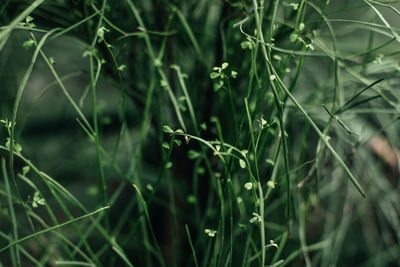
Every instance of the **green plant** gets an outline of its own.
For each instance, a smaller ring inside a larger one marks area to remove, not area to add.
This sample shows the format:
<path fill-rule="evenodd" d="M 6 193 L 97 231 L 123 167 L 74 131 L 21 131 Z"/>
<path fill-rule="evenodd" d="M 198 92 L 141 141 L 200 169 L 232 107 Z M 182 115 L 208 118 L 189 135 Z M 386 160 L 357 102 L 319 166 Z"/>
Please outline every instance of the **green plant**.
<path fill-rule="evenodd" d="M 9 266 L 51 265 L 112 266 L 391 266 L 400 264 L 400 234 L 398 181 L 399 173 L 399 82 L 398 27 L 399 5 L 397 1 L 336 1 L 228 0 L 224 1 L 128 0 L 118 1 L 94 0 L 26 1 L 4 1 L 0 6 L 0 78 L 2 82 L 0 104 L 0 155 L 1 159 L 0 198 L 0 265 Z"/>

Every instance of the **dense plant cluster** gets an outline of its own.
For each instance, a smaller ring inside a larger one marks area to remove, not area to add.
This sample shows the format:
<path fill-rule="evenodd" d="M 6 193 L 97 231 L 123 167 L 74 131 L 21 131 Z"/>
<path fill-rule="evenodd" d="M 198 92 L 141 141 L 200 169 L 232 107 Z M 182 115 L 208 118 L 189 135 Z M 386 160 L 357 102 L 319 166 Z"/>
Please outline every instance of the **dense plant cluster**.
<path fill-rule="evenodd" d="M 375 266 L 400 265 L 399 123 L 400 106 L 399 79 L 400 5 L 398 1 L 220 0 L 179 1 L 175 0 L 4 0 L 0 5 L 0 178 L 0 266 Z"/>

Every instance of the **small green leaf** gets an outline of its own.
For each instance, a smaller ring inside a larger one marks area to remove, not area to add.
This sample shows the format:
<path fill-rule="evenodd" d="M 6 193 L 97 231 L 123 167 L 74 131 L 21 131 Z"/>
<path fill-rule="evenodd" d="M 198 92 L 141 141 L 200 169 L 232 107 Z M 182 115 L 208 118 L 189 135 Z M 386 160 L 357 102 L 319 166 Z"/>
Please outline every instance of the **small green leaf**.
<path fill-rule="evenodd" d="M 272 159 L 266 159 L 266 161 L 265 159 L 266 163 L 271 164 L 269 165 L 274 166 L 275 163 L 274 162 Z"/>
<path fill-rule="evenodd" d="M 223 83 L 221 84 L 222 83 L 214 83 L 213 86 L 214 92 L 216 92 L 220 90 L 221 87 L 222 89 Z"/>
<path fill-rule="evenodd" d="M 192 195 L 188 195 L 187 198 L 187 202 L 191 204 L 195 204 L 197 201 L 197 200 L 196 196 L 191 194 Z"/>
<path fill-rule="evenodd" d="M 274 59 L 279 61 L 282 60 L 282 57 L 279 55 L 276 54 L 274 55 L 273 56 Z"/>
<path fill-rule="evenodd" d="M 162 127 L 163 132 L 171 134 L 175 133 L 174 132 L 169 126 L 165 125 Z"/>
<path fill-rule="evenodd" d="M 293 9 L 293 10 L 297 10 L 299 6 L 299 4 L 297 3 L 290 3 L 289 6 L 290 7 L 294 8 Z"/>
<path fill-rule="evenodd" d="M 267 125 L 267 122 L 262 116 L 259 121 L 259 124 L 260 128 L 264 128 L 265 125 Z"/>
<path fill-rule="evenodd" d="M 179 147 L 182 143 L 182 141 L 180 140 L 174 140 L 174 141 Z"/>
<path fill-rule="evenodd" d="M 179 96 L 178 103 L 179 107 L 184 113 L 187 109 L 186 107 L 185 103 L 186 105 L 186 100 L 185 96 L 181 96 L 180 98 Z"/>
<path fill-rule="evenodd" d="M 28 15 L 25 20 L 26 22 L 27 23 L 28 23 L 34 20 L 34 18 Z"/>
<path fill-rule="evenodd" d="M 190 150 L 189 149 L 188 154 L 189 159 L 195 159 L 201 156 L 202 155 L 198 152 L 194 150 Z"/>
<path fill-rule="evenodd" d="M 32 39 L 30 39 L 26 40 L 23 44 L 23 47 L 27 50 L 28 50 L 34 46 L 35 44 L 36 46 L 36 42 Z"/>
<path fill-rule="evenodd" d="M 29 174 L 28 173 L 30 170 L 30 166 L 24 166 L 22 169 L 22 171 L 23 175 Z"/>
<path fill-rule="evenodd" d="M 221 67 L 222 69 L 226 69 L 227 68 L 229 64 L 226 62 L 224 62 Z"/>
<path fill-rule="evenodd" d="M 170 161 L 166 163 L 165 168 L 169 169 L 170 168 L 171 168 L 173 164 L 172 165 L 172 161 L 171 163 Z"/>
<path fill-rule="evenodd" d="M 119 71 L 121 71 L 125 70 L 127 66 L 123 64 L 124 65 L 120 65 L 118 68 Z"/>
<path fill-rule="evenodd" d="M 254 223 L 256 222 L 261 223 L 262 221 L 262 219 L 260 215 L 254 212 L 252 213 L 254 217 L 252 217 L 249 221 L 250 223 Z"/>
<path fill-rule="evenodd" d="M 296 41 L 298 37 L 297 33 L 293 32 L 290 36 L 290 42 L 295 42 Z"/>
<path fill-rule="evenodd" d="M 211 72 L 210 74 L 210 78 L 213 79 L 215 79 L 219 77 L 220 75 L 220 73 L 215 72 Z"/>
<path fill-rule="evenodd" d="M 5 147 L 9 149 L 10 149 L 10 140 L 8 137 L 7 140 L 5 144 Z"/>
<path fill-rule="evenodd" d="M 158 58 L 154 60 L 154 66 L 157 67 L 161 67 L 162 65 L 162 63 L 160 59 Z"/>
<path fill-rule="evenodd" d="M 92 197 L 94 197 L 98 195 L 99 193 L 99 188 L 95 185 L 91 185 L 87 188 L 86 193 L 86 194 Z"/>
<path fill-rule="evenodd" d="M 17 152 L 21 152 L 22 150 L 22 146 L 18 143 L 15 144 L 15 149 Z"/>
<path fill-rule="evenodd" d="M 242 41 L 244 42 L 241 42 L 241 47 L 242 49 L 251 48 L 249 46 L 250 42 L 246 41 Z"/>
<path fill-rule="evenodd" d="M 237 77 L 237 72 L 235 71 L 231 71 L 231 75 L 234 79 L 235 78 Z"/>
<path fill-rule="evenodd" d="M 14 146 L 13 146 L 15 150 L 15 151 L 20 152 L 22 151 L 22 146 L 19 144 L 14 142 Z M 5 145 L 9 150 L 10 148 L 10 138 L 5 139 L 7 140 L 5 144 Z"/>
<path fill-rule="evenodd" d="M 40 197 L 40 194 L 37 190 L 34 194 L 32 205 L 32 207 L 37 208 L 39 203 L 39 205 L 44 205 L 46 204 L 45 199 Z"/>
<path fill-rule="evenodd" d="M 46 201 L 45 203 L 45 199 L 42 198 L 40 199 L 36 202 L 40 205 L 45 205 Z"/>
<path fill-rule="evenodd" d="M 150 190 L 148 191 L 153 191 L 154 190 L 151 184 L 147 184 L 146 187 L 146 189 Z"/>
<path fill-rule="evenodd" d="M 205 228 L 205 233 L 210 237 L 214 237 L 216 235 L 217 231 L 216 230 L 206 229 Z"/>
<path fill-rule="evenodd" d="M 98 39 L 98 43 L 102 42 L 104 39 L 105 32 L 107 32 L 111 31 L 103 26 L 102 26 L 98 29 L 97 33 Z"/>
<path fill-rule="evenodd" d="M 168 87 L 168 83 L 164 80 L 161 80 L 160 83 L 161 87 L 166 88 Z"/>
<path fill-rule="evenodd" d="M 170 149 L 170 145 L 166 142 L 163 142 L 162 144 L 162 148 L 163 147 L 168 150 Z"/>
<path fill-rule="evenodd" d="M 272 181 L 268 181 L 267 184 L 268 187 L 272 189 L 276 188 L 275 187 L 275 183 Z"/>
<path fill-rule="evenodd" d="M 205 173 L 205 168 L 201 167 L 197 167 L 196 170 L 196 172 L 200 175 L 206 174 Z"/>
<path fill-rule="evenodd" d="M 180 134 L 184 134 L 184 131 L 181 129 L 177 129 L 175 132 L 175 133 Z"/>
<path fill-rule="evenodd" d="M 246 168 L 246 162 L 244 160 L 240 159 L 239 162 L 240 167 L 242 168 Z"/>
<path fill-rule="evenodd" d="M 244 186 L 246 190 L 251 190 L 253 187 L 253 183 L 252 182 L 248 182 L 247 184 L 246 182 Z"/>
<path fill-rule="evenodd" d="M 269 244 L 265 246 L 266 248 L 271 247 L 279 248 L 278 247 L 278 245 L 272 240 L 270 240 L 270 244 Z"/>

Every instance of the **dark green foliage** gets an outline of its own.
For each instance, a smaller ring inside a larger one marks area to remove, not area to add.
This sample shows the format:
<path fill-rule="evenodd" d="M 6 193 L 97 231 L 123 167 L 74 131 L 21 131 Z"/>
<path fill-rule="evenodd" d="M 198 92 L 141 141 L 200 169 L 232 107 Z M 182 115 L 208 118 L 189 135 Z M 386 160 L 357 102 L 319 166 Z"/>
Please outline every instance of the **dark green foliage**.
<path fill-rule="evenodd" d="M 4 1 L 0 5 L 0 153 L 1 161 L 0 196 L 0 266 L 125 266 L 400 266 L 399 130 L 400 96 L 398 91 L 400 66 L 398 52 L 400 6 L 398 2 L 356 1 L 314 1 L 200 0 L 196 1 L 138 0 L 28 0 Z"/>

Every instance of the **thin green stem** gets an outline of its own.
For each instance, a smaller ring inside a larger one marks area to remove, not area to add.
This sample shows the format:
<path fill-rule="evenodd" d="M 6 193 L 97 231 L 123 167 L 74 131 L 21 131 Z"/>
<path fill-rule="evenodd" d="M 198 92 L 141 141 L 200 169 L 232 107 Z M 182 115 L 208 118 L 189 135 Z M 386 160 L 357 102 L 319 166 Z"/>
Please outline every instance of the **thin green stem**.
<path fill-rule="evenodd" d="M 195 267 L 199 267 L 199 266 L 196 254 L 195 249 L 193 245 L 192 240 L 191 238 L 189 229 L 187 224 L 185 224 L 185 227 L 186 233 L 190 247 L 192 252 L 193 258 L 194 263 Z"/>
<path fill-rule="evenodd" d="M 73 219 L 60 224 L 55 226 L 50 227 L 19 239 L 4 247 L 0 249 L 0 253 L 25 241 L 35 237 L 58 229 L 77 222 L 86 218 L 91 217 L 98 213 L 108 209 L 109 207 L 110 206 L 106 206 L 82 216 Z"/>

